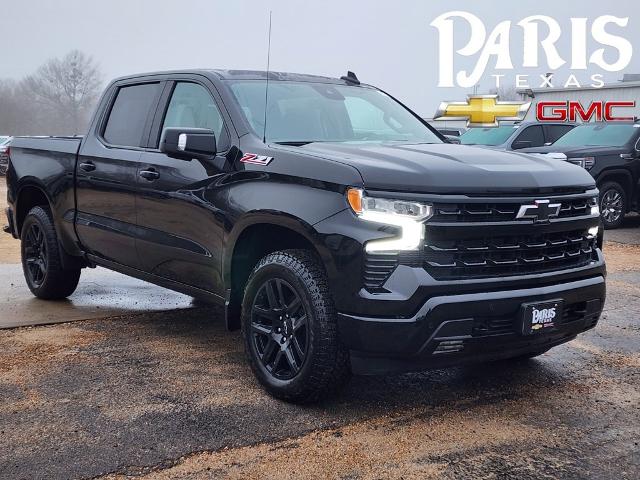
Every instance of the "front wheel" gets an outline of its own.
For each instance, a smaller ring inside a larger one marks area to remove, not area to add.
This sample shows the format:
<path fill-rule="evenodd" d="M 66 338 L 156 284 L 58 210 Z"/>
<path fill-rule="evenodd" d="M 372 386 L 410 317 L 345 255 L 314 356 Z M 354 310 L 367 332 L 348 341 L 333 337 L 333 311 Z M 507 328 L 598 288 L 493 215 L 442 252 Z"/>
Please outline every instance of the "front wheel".
<path fill-rule="evenodd" d="M 30 210 L 23 223 L 21 230 L 21 252 L 23 271 L 28 287 L 36 297 L 49 300 L 66 298 L 74 292 L 78 284 L 81 271 L 80 269 L 64 269 L 62 265 L 59 243 L 50 211 L 44 207 L 36 206 Z"/>
<path fill-rule="evenodd" d="M 621 227 L 627 207 L 626 193 L 623 187 L 617 182 L 610 181 L 605 183 L 600 186 L 600 210 L 603 223 L 605 229 L 613 229 Z"/>
<path fill-rule="evenodd" d="M 266 390 L 276 397 L 289 401 L 303 403 L 315 401 L 342 386 L 349 378 L 349 358 L 347 349 L 340 343 L 337 330 L 335 309 L 324 270 L 312 253 L 304 250 L 287 250 L 269 254 L 258 263 L 249 277 L 245 290 L 242 311 L 242 330 L 247 357 L 254 374 Z"/>

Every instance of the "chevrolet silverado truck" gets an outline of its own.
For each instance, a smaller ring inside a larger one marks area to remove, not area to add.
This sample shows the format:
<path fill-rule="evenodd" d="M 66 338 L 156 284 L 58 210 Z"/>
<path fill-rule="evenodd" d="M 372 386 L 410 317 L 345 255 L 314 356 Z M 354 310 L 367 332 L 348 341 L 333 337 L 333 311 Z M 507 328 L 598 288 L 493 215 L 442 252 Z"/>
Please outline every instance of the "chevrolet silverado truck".
<path fill-rule="evenodd" d="M 605 302 L 605 267 L 595 181 L 584 169 L 569 163 L 451 144 L 411 110 L 385 92 L 360 82 L 352 72 L 340 79 L 272 72 L 203 70 L 145 74 L 117 79 L 107 87 L 85 137 L 15 138 L 9 151 L 7 232 L 20 239 L 25 282 L 36 297 L 53 300 L 72 295 L 84 267 L 103 267 L 222 305 L 227 328 L 241 330 L 248 361 L 259 382 L 274 396 L 294 402 L 311 402 L 343 385 L 351 374 L 378 374 L 536 356 L 595 326 Z"/>

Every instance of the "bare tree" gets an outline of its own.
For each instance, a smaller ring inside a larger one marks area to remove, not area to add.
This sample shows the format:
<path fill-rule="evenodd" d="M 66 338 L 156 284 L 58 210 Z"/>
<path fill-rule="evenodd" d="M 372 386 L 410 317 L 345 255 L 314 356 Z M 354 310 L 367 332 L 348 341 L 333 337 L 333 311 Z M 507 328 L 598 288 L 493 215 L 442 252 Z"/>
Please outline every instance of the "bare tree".
<path fill-rule="evenodd" d="M 23 134 L 28 134 L 29 116 L 24 105 L 19 96 L 19 91 L 16 82 L 9 80 L 0 80 L 0 135 Z"/>
<path fill-rule="evenodd" d="M 35 74 L 26 77 L 21 83 L 21 91 L 41 108 L 40 112 L 44 125 L 47 134 L 71 134 L 82 133 L 100 90 L 102 81 L 100 72 L 92 58 L 77 50 L 73 50 L 61 59 L 51 59 L 39 68 Z"/>
<path fill-rule="evenodd" d="M 490 94 L 498 94 L 499 100 L 506 101 L 514 101 L 521 100 L 521 95 L 517 93 L 516 87 L 512 86 L 501 86 L 490 90 Z"/>

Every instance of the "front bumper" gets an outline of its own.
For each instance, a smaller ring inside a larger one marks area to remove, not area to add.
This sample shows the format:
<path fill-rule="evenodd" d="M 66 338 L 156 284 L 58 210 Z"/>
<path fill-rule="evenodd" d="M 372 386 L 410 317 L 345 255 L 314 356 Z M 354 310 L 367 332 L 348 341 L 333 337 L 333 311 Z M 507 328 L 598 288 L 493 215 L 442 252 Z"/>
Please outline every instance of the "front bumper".
<path fill-rule="evenodd" d="M 435 296 L 428 299 L 414 315 L 408 318 L 388 318 L 366 317 L 342 313 L 337 316 L 341 339 L 351 352 L 352 370 L 358 374 L 378 374 L 393 371 L 407 371 L 441 367 L 513 357 L 547 349 L 570 340 L 580 333 L 595 326 L 603 308 L 606 294 L 605 279 L 600 275 L 589 278 L 547 286 L 477 293 Z M 564 314 L 553 331 L 524 337 L 521 333 L 520 307 L 524 303 L 551 300 L 564 299 Z"/>

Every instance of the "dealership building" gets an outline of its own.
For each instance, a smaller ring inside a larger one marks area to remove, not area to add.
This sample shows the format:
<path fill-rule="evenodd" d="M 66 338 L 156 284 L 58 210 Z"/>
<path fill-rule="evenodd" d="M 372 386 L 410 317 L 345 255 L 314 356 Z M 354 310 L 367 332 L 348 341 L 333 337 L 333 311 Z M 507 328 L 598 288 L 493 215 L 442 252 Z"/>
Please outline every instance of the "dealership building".
<path fill-rule="evenodd" d="M 531 100 L 532 104 L 524 120 L 529 121 L 536 121 L 537 102 L 555 102 L 578 101 L 586 109 L 592 102 L 623 101 L 636 101 L 636 106 L 613 109 L 615 115 L 640 118 L 640 74 L 625 74 L 622 80 L 616 83 L 606 84 L 599 88 L 589 87 L 549 88 L 525 89 L 519 89 L 517 92 L 523 100 Z M 428 117 L 426 120 L 436 128 L 448 128 L 465 127 L 466 121 L 440 119 L 436 121 Z"/>
<path fill-rule="evenodd" d="M 598 88 L 587 87 L 550 88 L 528 89 L 517 90 L 523 99 L 532 98 L 532 105 L 525 117 L 525 121 L 536 121 L 536 106 L 538 102 L 553 102 L 579 101 L 586 109 L 592 102 L 609 101 L 635 101 L 637 106 L 614 109 L 614 114 L 626 117 L 640 117 L 640 74 L 625 74 L 622 81 L 616 83 L 608 84 Z"/>

